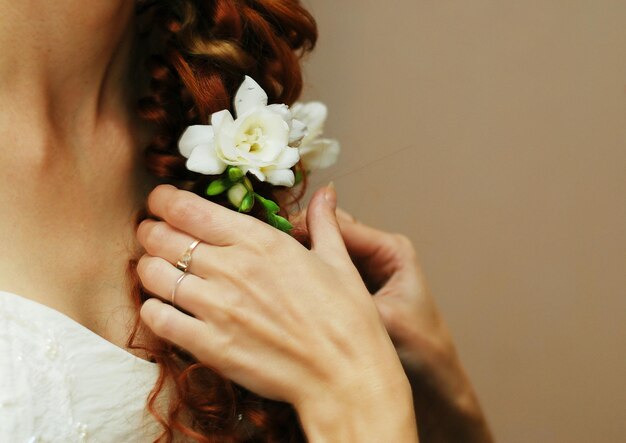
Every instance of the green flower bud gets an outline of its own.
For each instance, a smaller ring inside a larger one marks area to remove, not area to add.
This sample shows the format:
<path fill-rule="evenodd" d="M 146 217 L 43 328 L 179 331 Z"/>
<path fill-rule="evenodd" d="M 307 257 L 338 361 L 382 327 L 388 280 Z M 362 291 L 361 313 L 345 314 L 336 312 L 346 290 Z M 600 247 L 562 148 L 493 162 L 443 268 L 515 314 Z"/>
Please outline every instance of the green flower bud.
<path fill-rule="evenodd" d="M 244 176 L 243 179 L 243 183 L 250 192 L 254 191 L 253 190 L 253 186 L 252 183 L 249 179 L 249 178 Z"/>
<path fill-rule="evenodd" d="M 242 212 L 246 213 L 251 211 L 254 205 L 255 201 L 254 193 L 252 192 L 248 192 L 243 199 L 240 206 L 239 207 L 239 211 Z"/>
<path fill-rule="evenodd" d="M 245 186 L 241 183 L 235 183 L 228 191 L 227 196 L 230 203 L 235 207 L 239 209 L 241 207 L 245 197 L 249 193 Z"/>
<path fill-rule="evenodd" d="M 228 176 L 229 180 L 233 182 L 237 182 L 241 180 L 244 176 L 245 175 L 243 171 L 239 168 L 235 166 L 230 166 L 228 169 Z"/>
<path fill-rule="evenodd" d="M 228 180 L 224 178 L 220 178 L 211 182 L 207 188 L 206 193 L 209 196 L 215 196 L 220 194 L 227 190 L 231 185 L 231 184 Z"/>
<path fill-rule="evenodd" d="M 257 198 L 264 207 L 268 213 L 275 214 L 280 211 L 280 207 L 273 201 L 268 199 L 266 199 L 258 194 L 256 194 Z"/>
<path fill-rule="evenodd" d="M 277 215 L 273 215 L 273 220 L 272 225 L 284 232 L 289 233 L 293 228 L 293 227 L 290 222 L 286 219 L 282 217 Z"/>

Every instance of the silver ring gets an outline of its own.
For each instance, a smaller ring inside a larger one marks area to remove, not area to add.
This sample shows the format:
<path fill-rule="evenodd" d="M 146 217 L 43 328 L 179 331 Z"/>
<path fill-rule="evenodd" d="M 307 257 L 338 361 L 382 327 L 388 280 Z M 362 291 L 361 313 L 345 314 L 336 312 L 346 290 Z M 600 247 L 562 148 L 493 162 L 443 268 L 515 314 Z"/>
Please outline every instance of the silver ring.
<path fill-rule="evenodd" d="M 176 267 L 184 273 L 188 272 L 191 263 L 192 257 L 193 252 L 198 245 L 200 244 L 201 240 L 194 240 L 188 247 L 177 262 Z"/>
<path fill-rule="evenodd" d="M 188 274 L 189 273 L 183 272 L 179 277 L 175 283 L 172 289 L 171 294 L 171 302 L 172 306 L 176 307 L 175 302 L 176 293 L 179 286 L 183 280 Z"/>

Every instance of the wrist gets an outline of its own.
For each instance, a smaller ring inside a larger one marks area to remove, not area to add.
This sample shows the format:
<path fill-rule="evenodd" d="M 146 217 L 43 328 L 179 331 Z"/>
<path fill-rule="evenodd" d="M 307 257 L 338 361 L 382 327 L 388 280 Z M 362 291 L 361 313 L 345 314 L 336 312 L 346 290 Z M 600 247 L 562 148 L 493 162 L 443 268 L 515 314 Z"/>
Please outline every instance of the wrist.
<path fill-rule="evenodd" d="M 416 443 L 418 439 L 410 385 L 404 373 L 400 372 L 389 378 L 376 378 L 372 380 L 355 380 L 340 389 L 336 387 L 324 389 L 305 399 L 295 406 L 307 438 L 310 443 L 356 442 L 368 443 L 392 441 L 402 443 Z"/>

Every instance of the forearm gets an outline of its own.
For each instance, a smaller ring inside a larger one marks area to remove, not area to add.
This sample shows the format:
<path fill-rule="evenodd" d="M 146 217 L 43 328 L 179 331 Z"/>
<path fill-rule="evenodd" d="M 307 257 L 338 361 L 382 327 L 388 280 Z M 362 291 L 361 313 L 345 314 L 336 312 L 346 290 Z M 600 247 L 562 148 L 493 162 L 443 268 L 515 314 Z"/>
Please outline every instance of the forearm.
<path fill-rule="evenodd" d="M 367 386 L 346 394 L 336 393 L 323 394 L 298 408 L 299 416 L 309 443 L 346 443 L 350 442 L 367 443 L 385 443 L 391 441 L 401 443 L 419 443 L 409 381 L 403 381 L 388 389 L 371 389 Z"/>
<path fill-rule="evenodd" d="M 454 443 L 458 442 L 471 443 L 493 443 L 493 438 L 479 404 L 475 396 L 454 401 L 444 397 L 433 389 L 416 389 L 414 401 L 419 428 L 420 442 L 425 443 Z"/>
<path fill-rule="evenodd" d="M 417 370 L 421 367 L 405 365 L 405 369 L 412 388 L 413 400 L 417 421 L 419 425 L 419 434 L 421 443 L 492 443 L 493 439 L 476 394 L 469 379 L 456 357 L 452 362 L 442 363 L 429 367 L 440 372 L 434 375 L 432 371 Z"/>

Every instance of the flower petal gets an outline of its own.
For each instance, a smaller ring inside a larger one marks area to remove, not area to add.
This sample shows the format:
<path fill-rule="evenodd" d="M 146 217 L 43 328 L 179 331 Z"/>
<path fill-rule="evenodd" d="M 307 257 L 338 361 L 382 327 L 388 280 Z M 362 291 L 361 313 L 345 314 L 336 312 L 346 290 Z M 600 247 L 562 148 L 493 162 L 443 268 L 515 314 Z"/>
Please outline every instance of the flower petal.
<path fill-rule="evenodd" d="M 266 107 L 268 100 L 268 96 L 258 83 L 249 76 L 245 76 L 245 78 L 238 90 L 235 97 L 235 108 L 237 117 L 241 116 L 252 109 L 259 107 Z"/>
<path fill-rule="evenodd" d="M 300 147 L 300 153 L 302 162 L 305 169 L 310 170 L 321 169 L 326 168 L 332 165 L 337 161 L 340 151 L 340 145 L 338 141 L 333 139 L 317 139 L 313 143 Z"/>
<path fill-rule="evenodd" d="M 273 169 L 269 170 L 266 170 L 266 181 L 276 186 L 283 186 L 290 187 L 294 186 L 295 182 L 295 175 L 291 169 Z"/>
<path fill-rule="evenodd" d="M 302 140 L 307 134 L 308 128 L 306 124 L 299 120 L 293 119 L 291 122 L 291 127 L 289 137 L 289 143 L 292 144 Z"/>
<path fill-rule="evenodd" d="M 231 114 L 228 110 L 223 110 L 212 114 L 211 119 L 211 123 L 216 131 L 214 132 L 219 132 L 222 125 L 226 122 L 233 122 L 234 120 Z"/>
<path fill-rule="evenodd" d="M 298 103 L 293 106 L 292 109 L 293 118 L 302 121 L 309 129 L 309 134 L 306 139 L 315 138 L 321 135 L 327 117 L 328 111 L 326 105 L 320 102 L 309 102 L 307 103 Z"/>
<path fill-rule="evenodd" d="M 289 126 L 277 113 L 270 112 L 262 108 L 248 114 L 246 117 L 237 119 L 234 126 L 237 140 L 240 141 L 251 134 L 256 134 L 260 137 L 253 136 L 247 141 L 254 143 L 254 151 L 250 150 L 245 152 L 243 148 L 252 146 L 248 144 L 239 144 L 237 150 L 239 156 L 246 158 L 255 166 L 274 164 L 281 153 L 288 146 Z"/>
<path fill-rule="evenodd" d="M 280 169 L 285 169 L 290 168 L 297 164 L 300 159 L 300 151 L 296 148 L 287 147 L 282 151 L 280 155 L 275 161 L 273 167 Z"/>
<path fill-rule="evenodd" d="M 301 121 L 297 120 L 293 118 L 293 114 L 287 105 L 283 104 L 273 104 L 266 107 L 266 109 L 271 111 L 281 116 L 285 122 L 289 125 L 290 130 L 289 135 L 289 143 L 292 144 L 299 141 L 303 139 L 307 132 L 307 127 L 305 123 Z"/>
<path fill-rule="evenodd" d="M 203 144 L 208 144 L 212 143 L 214 136 L 213 126 L 208 125 L 193 125 L 186 129 L 179 140 L 178 145 L 180 153 L 188 159 L 193 149 L 197 146 Z"/>
<path fill-rule="evenodd" d="M 266 177 L 264 173 L 260 170 L 256 168 L 250 168 L 246 171 L 249 172 L 259 179 L 261 181 L 266 181 Z"/>
<path fill-rule="evenodd" d="M 266 109 L 271 111 L 281 116 L 285 121 L 289 122 L 293 117 L 292 118 L 292 113 L 288 106 L 284 104 L 271 104 L 266 107 Z"/>
<path fill-rule="evenodd" d="M 225 110 L 213 114 L 211 119 L 214 127 L 215 135 L 215 144 L 217 156 L 224 160 L 235 161 L 237 158 L 237 151 L 235 147 L 235 133 L 238 120 L 234 120 L 229 111 Z"/>
<path fill-rule="evenodd" d="M 209 145 L 199 145 L 194 149 L 186 163 L 187 168 L 191 171 L 207 175 L 217 175 L 222 173 L 226 168 L 226 164 L 220 159 L 217 157 L 213 144 Z"/>

